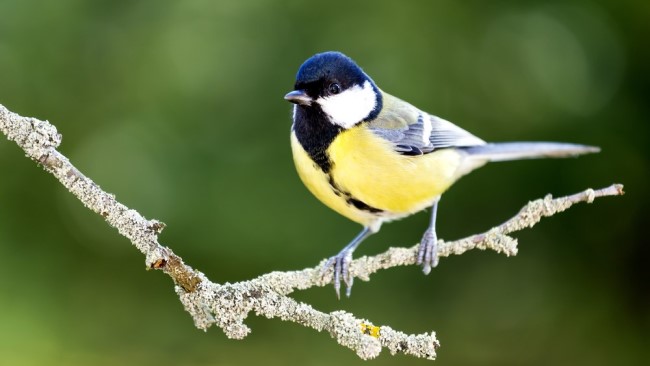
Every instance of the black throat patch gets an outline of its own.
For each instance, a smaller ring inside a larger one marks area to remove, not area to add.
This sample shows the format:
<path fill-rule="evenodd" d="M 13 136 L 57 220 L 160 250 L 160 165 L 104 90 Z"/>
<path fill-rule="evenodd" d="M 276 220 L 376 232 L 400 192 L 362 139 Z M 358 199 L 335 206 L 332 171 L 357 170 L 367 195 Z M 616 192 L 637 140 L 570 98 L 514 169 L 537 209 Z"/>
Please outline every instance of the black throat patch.
<path fill-rule="evenodd" d="M 318 104 L 310 107 L 306 107 L 296 106 L 296 110 L 294 123 L 292 127 L 297 138 L 301 145 L 309 155 L 314 162 L 319 166 L 324 173 L 328 174 L 332 167 L 332 163 L 327 153 L 327 149 L 335 138 L 343 129 L 329 122 L 328 118 Z"/>

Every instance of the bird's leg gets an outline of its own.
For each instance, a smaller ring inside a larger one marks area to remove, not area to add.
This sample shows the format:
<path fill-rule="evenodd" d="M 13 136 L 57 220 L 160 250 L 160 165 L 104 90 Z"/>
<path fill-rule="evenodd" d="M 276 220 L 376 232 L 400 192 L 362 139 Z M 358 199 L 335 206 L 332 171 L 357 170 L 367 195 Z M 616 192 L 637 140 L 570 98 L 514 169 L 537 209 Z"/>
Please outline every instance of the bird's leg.
<path fill-rule="evenodd" d="M 323 272 L 333 266 L 334 275 L 333 282 L 337 297 L 340 298 L 340 282 L 342 277 L 346 285 L 346 296 L 350 297 L 353 279 L 349 272 L 349 265 L 352 260 L 352 254 L 363 240 L 375 232 L 371 227 L 367 226 L 347 245 L 336 255 L 330 258 L 323 267 Z"/>
<path fill-rule="evenodd" d="M 436 221 L 438 202 L 439 204 L 439 197 L 432 206 L 431 211 L 432 209 L 430 223 L 428 228 L 425 232 L 420 243 L 417 260 L 417 264 L 422 266 L 424 274 L 429 274 L 432 268 L 438 265 L 437 247 Z"/>

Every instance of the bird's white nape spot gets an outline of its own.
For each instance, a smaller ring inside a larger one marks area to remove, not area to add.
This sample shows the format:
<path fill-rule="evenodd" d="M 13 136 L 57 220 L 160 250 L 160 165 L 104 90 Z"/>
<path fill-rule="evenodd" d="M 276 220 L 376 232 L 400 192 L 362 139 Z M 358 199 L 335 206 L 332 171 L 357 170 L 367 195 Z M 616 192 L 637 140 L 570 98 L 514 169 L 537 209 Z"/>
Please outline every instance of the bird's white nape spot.
<path fill-rule="evenodd" d="M 352 127 L 370 115 L 376 105 L 376 101 L 377 97 L 372 85 L 369 81 L 365 81 L 363 86 L 355 85 L 338 94 L 318 98 L 316 101 L 321 107 L 323 111 L 329 116 L 332 123 L 347 129 Z"/>

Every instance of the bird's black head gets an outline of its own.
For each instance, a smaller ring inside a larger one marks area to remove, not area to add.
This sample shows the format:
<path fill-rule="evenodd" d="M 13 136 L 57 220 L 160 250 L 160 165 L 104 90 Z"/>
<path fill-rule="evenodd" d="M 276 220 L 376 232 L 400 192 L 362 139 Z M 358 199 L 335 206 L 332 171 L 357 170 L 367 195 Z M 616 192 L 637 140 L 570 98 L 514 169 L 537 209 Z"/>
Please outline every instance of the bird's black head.
<path fill-rule="evenodd" d="M 337 94 L 356 85 L 363 85 L 364 82 L 369 79 L 357 64 L 350 58 L 339 52 L 325 52 L 314 55 L 301 65 L 296 76 L 296 82 L 294 86 L 296 90 L 305 90 L 310 97 L 314 99 L 330 95 Z"/>
<path fill-rule="evenodd" d="M 296 109 L 320 109 L 327 117 L 331 123 L 344 128 L 349 128 L 365 120 L 371 120 L 376 116 L 381 108 L 381 93 L 370 77 L 350 58 L 339 52 L 325 52 L 314 55 L 303 63 L 298 71 L 293 91 L 286 95 L 285 99 L 297 105 Z"/>

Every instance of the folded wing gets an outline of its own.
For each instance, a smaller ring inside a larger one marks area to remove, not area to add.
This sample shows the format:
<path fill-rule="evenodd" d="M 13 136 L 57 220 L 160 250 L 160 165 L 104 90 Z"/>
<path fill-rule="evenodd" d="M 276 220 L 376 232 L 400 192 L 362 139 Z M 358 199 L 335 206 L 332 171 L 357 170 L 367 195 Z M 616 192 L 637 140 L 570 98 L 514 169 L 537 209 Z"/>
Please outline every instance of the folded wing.
<path fill-rule="evenodd" d="M 420 155 L 429 153 L 441 148 L 478 146 L 486 144 L 486 142 L 448 121 L 421 111 L 408 103 L 383 92 L 383 101 L 384 105 L 381 112 L 376 119 L 368 122 L 370 130 L 393 144 L 395 151 L 405 155 Z"/>

